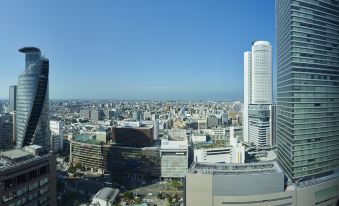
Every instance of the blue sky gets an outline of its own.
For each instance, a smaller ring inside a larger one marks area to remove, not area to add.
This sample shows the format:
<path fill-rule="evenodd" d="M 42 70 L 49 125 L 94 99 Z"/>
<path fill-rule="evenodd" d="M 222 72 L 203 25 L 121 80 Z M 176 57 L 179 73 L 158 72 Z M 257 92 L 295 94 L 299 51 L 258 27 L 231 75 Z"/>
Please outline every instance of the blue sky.
<path fill-rule="evenodd" d="M 8 85 L 17 84 L 17 77 L 24 68 L 24 56 L 16 50 L 24 46 L 35 46 L 40 48 L 45 56 L 50 59 L 50 98 L 86 98 L 143 99 L 207 99 L 230 100 L 243 98 L 243 52 L 250 49 L 252 40 L 266 40 L 271 42 L 275 52 L 274 15 L 274 0 L 133 0 L 114 0 L 110 1 L 78 0 L 71 1 L 65 0 L 52 1 L 36 0 L 7 0 L 0 3 L 0 98 L 8 98 Z"/>

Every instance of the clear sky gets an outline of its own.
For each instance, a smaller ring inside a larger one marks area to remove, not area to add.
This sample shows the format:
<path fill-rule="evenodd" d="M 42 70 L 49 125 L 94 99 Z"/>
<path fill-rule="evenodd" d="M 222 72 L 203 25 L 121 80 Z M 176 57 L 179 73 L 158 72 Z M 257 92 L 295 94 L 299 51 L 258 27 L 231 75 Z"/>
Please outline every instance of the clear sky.
<path fill-rule="evenodd" d="M 50 98 L 86 98 L 143 99 L 213 99 L 224 100 L 243 99 L 243 52 L 250 49 L 252 41 L 259 40 L 270 41 L 275 52 L 274 9 L 274 0 L 106 0 L 59 0 L 55 1 L 35 0 L 3 0 L 0 7 L 0 98 L 8 98 L 8 87 L 13 84 L 17 84 L 17 77 L 24 68 L 24 56 L 17 51 L 21 46 L 38 46 L 44 55 L 50 59 Z"/>

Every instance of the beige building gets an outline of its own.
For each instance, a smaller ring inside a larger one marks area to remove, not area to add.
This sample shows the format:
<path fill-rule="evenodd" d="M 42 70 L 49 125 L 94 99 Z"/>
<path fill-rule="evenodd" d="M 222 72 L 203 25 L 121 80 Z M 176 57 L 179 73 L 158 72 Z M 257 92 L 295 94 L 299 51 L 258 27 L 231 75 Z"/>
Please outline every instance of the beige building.
<path fill-rule="evenodd" d="M 276 163 L 269 163 L 265 163 L 245 164 L 235 167 L 230 164 L 193 164 L 186 176 L 186 206 L 235 206 L 239 205 L 254 206 L 314 206 L 335 206 L 339 204 L 339 175 L 330 176 L 320 179 L 305 182 L 302 184 L 290 186 L 286 188 L 284 186 L 284 177 L 283 173 Z"/>

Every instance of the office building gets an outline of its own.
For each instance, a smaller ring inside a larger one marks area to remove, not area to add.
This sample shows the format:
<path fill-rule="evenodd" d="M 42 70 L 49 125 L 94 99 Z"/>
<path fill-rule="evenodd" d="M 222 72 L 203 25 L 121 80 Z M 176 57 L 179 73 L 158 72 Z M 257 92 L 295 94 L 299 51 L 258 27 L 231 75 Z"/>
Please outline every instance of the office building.
<path fill-rule="evenodd" d="M 17 131 L 16 138 L 16 144 L 18 148 L 21 148 L 28 145 L 35 144 L 43 146 L 48 151 L 50 143 L 49 133 L 50 135 L 49 126 L 49 93 L 48 89 L 49 79 L 49 60 L 41 56 L 40 49 L 33 47 L 25 47 L 19 50 L 19 51 L 25 54 L 25 70 L 19 76 L 18 80 L 16 104 L 16 127 Z"/>
<path fill-rule="evenodd" d="M 9 99 L 8 112 L 10 113 L 16 111 L 16 100 L 17 90 L 17 86 L 15 85 L 11 86 L 9 88 Z"/>
<path fill-rule="evenodd" d="M 248 128 L 249 142 L 254 143 L 254 145 L 261 147 L 265 147 L 266 146 L 271 145 L 271 125 L 270 116 L 271 114 L 270 109 L 270 105 L 256 105 L 252 104 L 248 106 Z"/>
<path fill-rule="evenodd" d="M 89 120 L 90 118 L 91 120 L 91 111 L 87 109 L 83 109 L 79 111 L 80 118 L 84 118 Z"/>
<path fill-rule="evenodd" d="M 273 90 L 272 83 L 272 48 L 269 42 L 263 41 L 255 41 L 252 45 L 252 50 L 251 55 L 252 53 L 251 64 L 252 62 L 251 71 L 251 84 L 252 84 L 251 88 L 252 96 L 251 100 L 251 104 L 272 104 L 272 99 L 273 101 L 272 94 Z"/>
<path fill-rule="evenodd" d="M 113 111 L 106 109 L 107 110 L 103 110 L 103 114 L 104 118 L 105 119 L 109 120 L 112 119 L 113 115 Z"/>
<path fill-rule="evenodd" d="M 232 148 L 230 147 L 217 147 L 213 148 L 194 148 L 194 162 L 205 163 L 231 163 L 232 155 Z"/>
<path fill-rule="evenodd" d="M 271 129 L 270 136 L 271 134 L 270 141 L 270 145 L 275 146 L 276 146 L 276 105 L 275 103 L 269 106 L 271 107 L 269 109 L 270 113 L 270 119 L 271 124 L 270 129 Z"/>
<path fill-rule="evenodd" d="M 90 119 L 95 122 L 97 122 L 103 119 L 103 114 L 102 110 L 91 110 L 90 113 Z"/>
<path fill-rule="evenodd" d="M 51 119 L 50 123 L 51 139 L 51 150 L 55 152 L 62 151 L 63 149 L 63 138 L 64 140 L 63 133 L 63 122 L 59 121 L 53 121 Z"/>
<path fill-rule="evenodd" d="M 113 144 L 108 144 L 95 140 L 92 135 L 82 134 L 74 137 L 70 142 L 70 162 L 74 164 L 80 163 L 84 169 L 102 174 L 108 172 L 112 175 L 113 179 L 119 180 L 119 178 L 130 175 L 135 175 L 145 177 L 160 177 L 160 155 L 158 147 L 144 147 L 140 148 L 121 146 Z"/>
<path fill-rule="evenodd" d="M 172 140 L 162 139 L 161 142 L 160 156 L 161 158 L 161 178 L 184 178 L 188 169 L 189 164 L 188 151 L 188 144 L 187 139 L 176 140 Z"/>
<path fill-rule="evenodd" d="M 126 145 L 124 146 L 141 147 L 148 147 L 153 145 L 154 139 L 154 126 L 152 125 L 141 125 L 137 127 L 113 127 L 112 130 L 112 142 L 114 142 L 117 144 Z"/>
<path fill-rule="evenodd" d="M 272 48 L 269 42 L 263 41 L 255 41 L 252 45 L 252 50 L 244 53 L 244 97 L 243 120 L 243 139 L 247 142 L 252 143 L 257 146 L 264 147 L 270 145 L 271 132 L 270 125 L 271 127 L 269 107 L 272 103 L 272 94 L 273 90 L 272 85 Z"/>
<path fill-rule="evenodd" d="M 245 53 L 244 51 L 244 99 L 243 118 L 243 137 L 244 141 L 249 142 L 248 133 L 248 107 L 250 103 L 251 105 L 252 99 L 252 83 L 251 85 L 252 80 L 251 75 L 252 77 L 252 68 L 251 70 L 252 65 L 251 61 L 252 57 L 252 55 L 250 51 L 246 51 Z"/>
<path fill-rule="evenodd" d="M 14 134 L 13 125 L 13 120 L 12 115 L 6 114 L 0 114 L 0 149 L 2 149 L 9 148 L 13 146 L 13 132 Z"/>
<path fill-rule="evenodd" d="M 56 159 L 52 152 L 43 155 L 35 154 L 19 149 L 13 149 L 2 152 L 0 156 L 0 195 L 2 198 L 1 205 L 5 206 L 26 205 L 56 206 Z M 35 146 L 29 150 L 30 151 L 34 150 Z M 31 147 L 36 145 L 32 145 Z"/>
<path fill-rule="evenodd" d="M 207 119 L 207 128 L 213 128 L 218 126 L 218 118 L 216 116 L 210 115 L 212 116 L 208 116 Z"/>
<path fill-rule="evenodd" d="M 302 181 L 334 174 L 339 171 L 339 89 L 339 59 L 338 55 L 339 51 L 339 4 L 338 0 L 311 0 L 294 0 L 290 1 L 276 0 L 276 29 L 277 51 L 277 154 L 279 163 L 292 181 Z"/>

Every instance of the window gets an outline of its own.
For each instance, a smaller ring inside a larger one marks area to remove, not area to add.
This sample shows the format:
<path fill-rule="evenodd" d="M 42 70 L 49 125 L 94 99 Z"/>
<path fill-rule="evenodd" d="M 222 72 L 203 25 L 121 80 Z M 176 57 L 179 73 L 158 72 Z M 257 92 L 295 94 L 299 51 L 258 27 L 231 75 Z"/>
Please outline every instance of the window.
<path fill-rule="evenodd" d="M 48 178 L 44 178 L 40 180 L 40 186 L 45 185 L 47 182 L 48 184 Z"/>

